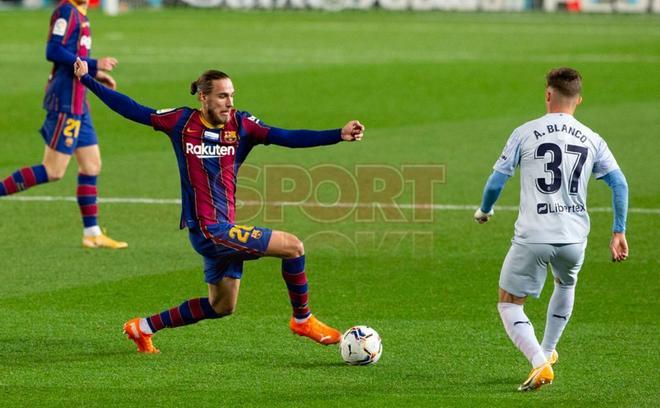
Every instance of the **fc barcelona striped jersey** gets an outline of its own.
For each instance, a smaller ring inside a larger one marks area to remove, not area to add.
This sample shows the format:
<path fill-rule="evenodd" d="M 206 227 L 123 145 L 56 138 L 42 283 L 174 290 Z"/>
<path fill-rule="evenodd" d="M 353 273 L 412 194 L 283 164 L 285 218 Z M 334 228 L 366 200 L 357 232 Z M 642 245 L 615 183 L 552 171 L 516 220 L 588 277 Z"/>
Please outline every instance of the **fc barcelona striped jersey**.
<path fill-rule="evenodd" d="M 73 76 L 73 64 L 78 56 L 89 63 L 90 73 L 94 77 L 96 70 L 96 61 L 89 58 L 92 45 L 90 23 L 85 11 L 79 8 L 71 0 L 64 0 L 58 4 L 51 16 L 46 56 L 53 64 L 46 88 L 43 105 L 46 110 L 50 111 L 65 112 L 80 115 L 87 111 L 86 94 L 86 88 Z"/>
<path fill-rule="evenodd" d="M 157 130 L 165 132 L 170 138 L 177 159 L 181 182 L 182 204 L 181 228 L 200 226 L 226 222 L 233 223 L 235 218 L 235 205 L 236 177 L 240 166 L 255 145 L 264 143 L 270 128 L 248 113 L 232 110 L 230 119 L 223 127 L 214 127 L 205 120 L 198 110 L 185 107 L 172 110 L 158 111 L 151 115 L 152 126 Z"/>

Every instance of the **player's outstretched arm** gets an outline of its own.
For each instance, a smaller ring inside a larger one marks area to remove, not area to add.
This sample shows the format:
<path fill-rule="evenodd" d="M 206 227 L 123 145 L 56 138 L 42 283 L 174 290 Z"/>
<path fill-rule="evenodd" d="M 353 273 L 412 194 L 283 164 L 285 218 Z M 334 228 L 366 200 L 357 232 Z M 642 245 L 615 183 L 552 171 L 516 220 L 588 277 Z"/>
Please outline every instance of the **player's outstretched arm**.
<path fill-rule="evenodd" d="M 341 141 L 358 141 L 362 139 L 365 127 L 358 120 L 351 120 L 342 129 L 336 129 L 319 131 L 309 130 L 290 130 L 273 127 L 270 127 L 267 138 L 269 143 L 287 147 L 296 148 L 312 147 L 335 144 Z"/>
<path fill-rule="evenodd" d="M 601 180 L 605 181 L 612 191 L 612 200 L 614 215 L 612 231 L 613 231 L 612 238 L 610 244 L 610 249 L 613 261 L 618 262 L 626 260 L 628 256 L 628 246 L 625 234 L 628 205 L 628 185 L 625 177 L 621 170 L 617 169 L 605 175 Z"/>
<path fill-rule="evenodd" d="M 89 75 L 88 71 L 87 62 L 77 59 L 74 65 L 74 74 L 81 82 L 110 108 L 126 118 L 145 125 L 152 126 L 151 115 L 157 111 L 142 105 L 127 96 L 102 85 Z"/>
<path fill-rule="evenodd" d="M 493 206 L 498 199 L 505 184 L 510 177 L 507 175 L 496 170 L 494 170 L 487 182 L 484 188 L 482 202 L 479 208 L 475 212 L 474 217 L 475 221 L 481 224 L 486 223 L 494 213 Z"/>

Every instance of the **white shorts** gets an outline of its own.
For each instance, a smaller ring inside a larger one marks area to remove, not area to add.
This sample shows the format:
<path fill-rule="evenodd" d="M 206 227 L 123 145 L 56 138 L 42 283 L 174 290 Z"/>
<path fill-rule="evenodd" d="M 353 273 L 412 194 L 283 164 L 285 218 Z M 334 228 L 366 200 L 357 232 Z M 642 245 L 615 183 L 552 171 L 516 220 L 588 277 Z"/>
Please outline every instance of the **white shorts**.
<path fill-rule="evenodd" d="M 538 298 L 543 288 L 547 274 L 547 267 L 550 263 L 553 275 L 564 285 L 574 286 L 577 281 L 577 276 L 583 263 L 587 242 L 571 244 L 560 244 L 520 243 L 512 240 L 512 245 L 504 261 L 501 271 L 499 283 L 500 288 L 517 297 L 532 296 Z"/>

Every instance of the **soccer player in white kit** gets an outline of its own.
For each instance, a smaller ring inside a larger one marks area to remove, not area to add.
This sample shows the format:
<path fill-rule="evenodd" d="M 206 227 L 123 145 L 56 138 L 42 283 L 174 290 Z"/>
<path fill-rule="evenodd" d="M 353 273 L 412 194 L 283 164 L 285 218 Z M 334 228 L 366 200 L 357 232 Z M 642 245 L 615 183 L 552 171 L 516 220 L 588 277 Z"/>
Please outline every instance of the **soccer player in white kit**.
<path fill-rule="evenodd" d="M 522 391 L 535 390 L 554 381 L 553 366 L 559 358 L 555 348 L 572 312 L 577 275 L 583 263 L 590 223 L 587 211 L 587 185 L 591 175 L 606 182 L 612 191 L 614 214 L 613 232 L 610 247 L 613 262 L 624 261 L 628 255 L 625 231 L 628 202 L 628 189 L 626 180 L 605 141 L 597 134 L 573 117 L 576 107 L 583 101 L 580 95 L 582 78 L 576 70 L 569 68 L 552 69 L 547 75 L 546 100 L 547 115 L 526 123 L 513 131 L 485 187 L 481 205 L 474 214 L 475 220 L 483 225 L 494 214 L 493 206 L 508 178 L 512 176 L 516 167 L 520 167 L 521 181 L 520 206 L 511 247 L 504 261 L 500 275 L 498 309 L 507 333 L 513 342 L 532 364 L 532 371 L 518 389 Z M 523 306 L 527 296 L 539 297 L 546 278 L 548 263 L 554 276 L 554 290 L 548 306 L 546 325 L 543 340 L 539 345 L 532 325 L 524 311 Z"/>

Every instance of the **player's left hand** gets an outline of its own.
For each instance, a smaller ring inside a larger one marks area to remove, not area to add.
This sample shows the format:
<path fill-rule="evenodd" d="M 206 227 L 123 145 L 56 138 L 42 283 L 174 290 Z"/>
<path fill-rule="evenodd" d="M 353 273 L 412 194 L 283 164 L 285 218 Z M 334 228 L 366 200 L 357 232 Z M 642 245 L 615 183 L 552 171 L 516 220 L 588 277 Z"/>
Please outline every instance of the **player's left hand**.
<path fill-rule="evenodd" d="M 114 90 L 116 89 L 116 82 L 112 76 L 106 72 L 102 71 L 98 70 L 100 71 L 97 71 L 96 79 L 101 83 L 107 87 Z"/>
<path fill-rule="evenodd" d="M 475 212 L 474 216 L 474 220 L 480 224 L 483 224 L 489 221 L 490 217 L 494 216 L 494 209 L 490 208 L 492 209 L 487 213 L 485 213 L 480 209 L 482 208 L 478 208 Z"/>
<path fill-rule="evenodd" d="M 347 141 L 359 141 L 363 138 L 365 126 L 357 120 L 351 120 L 342 128 L 341 132 L 341 136 L 342 140 Z"/>
<path fill-rule="evenodd" d="M 625 233 L 621 232 L 613 232 L 610 244 L 610 249 L 612 257 L 612 262 L 620 262 L 626 260 L 628 256 L 628 246 L 626 238 Z"/>

